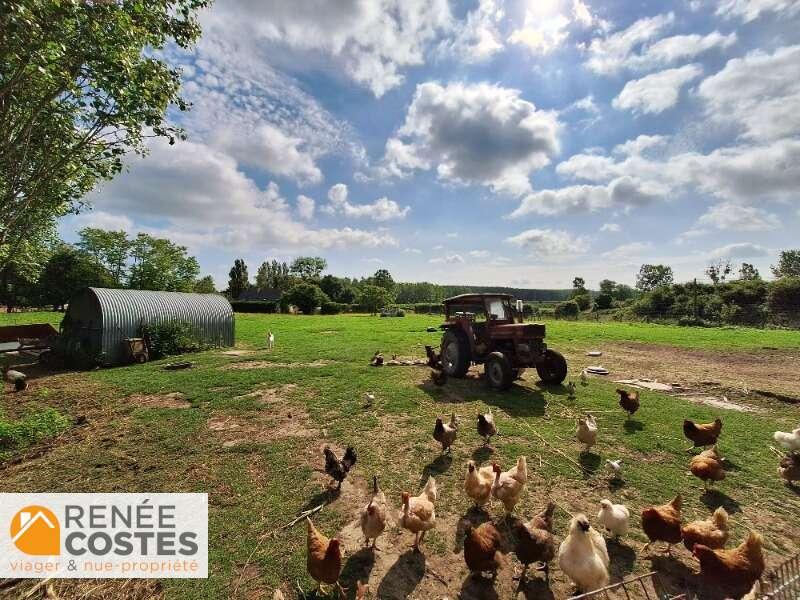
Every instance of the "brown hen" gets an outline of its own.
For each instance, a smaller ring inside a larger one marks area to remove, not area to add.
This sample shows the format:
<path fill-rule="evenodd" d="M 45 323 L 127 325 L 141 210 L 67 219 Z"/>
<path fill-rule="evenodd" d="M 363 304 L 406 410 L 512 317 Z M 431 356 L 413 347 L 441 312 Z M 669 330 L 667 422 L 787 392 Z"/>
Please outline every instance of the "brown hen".
<path fill-rule="evenodd" d="M 679 493 L 671 502 L 663 505 L 647 507 L 642 512 L 642 528 L 650 541 L 645 548 L 658 541 L 662 541 L 668 544 L 667 552 L 671 554 L 671 546 L 680 542 L 682 538 L 681 523 L 681 514 L 682 498 Z"/>
<path fill-rule="evenodd" d="M 713 549 L 719 549 L 724 548 L 729 536 L 728 527 L 728 522 L 729 516 L 723 507 L 717 508 L 709 519 L 691 522 L 682 528 L 683 543 L 687 549 L 691 551 L 695 544 L 699 543 Z"/>
<path fill-rule="evenodd" d="M 336 585 L 338 588 L 338 581 L 342 568 L 342 554 L 339 539 L 329 539 L 317 530 L 311 520 L 307 516 L 307 569 L 310 576 L 319 584 Z"/>
<path fill-rule="evenodd" d="M 705 489 L 708 489 L 709 481 L 720 481 L 724 479 L 726 475 L 723 464 L 723 459 L 719 454 L 715 445 L 711 449 L 703 451 L 701 454 L 692 458 L 689 463 L 689 467 L 692 474 L 703 481 Z"/>
<path fill-rule="evenodd" d="M 464 558 L 468 569 L 474 574 L 491 573 L 492 580 L 496 579 L 497 571 L 503 564 L 503 556 L 500 551 L 502 540 L 499 532 L 491 522 L 483 523 L 476 528 L 469 522 L 465 525 Z"/>
<path fill-rule="evenodd" d="M 556 552 L 556 541 L 552 533 L 553 515 L 556 504 L 551 501 L 542 512 L 532 518 L 527 524 L 521 521 L 517 521 L 513 529 L 515 541 L 515 554 L 524 567 L 519 579 L 524 580 L 529 565 L 538 562 L 542 564 L 540 568 L 545 574 L 545 578 L 549 582 L 549 562 L 555 558 Z"/>
<path fill-rule="evenodd" d="M 737 547 L 729 550 L 714 550 L 702 544 L 694 544 L 693 555 L 700 561 L 700 576 L 712 584 L 724 587 L 727 591 L 731 591 L 735 597 L 739 597 L 747 592 L 761 576 L 765 568 L 765 563 L 762 547 L 763 540 L 761 535 L 751 531 L 745 541 Z"/>
<path fill-rule="evenodd" d="M 697 424 L 690 420 L 684 420 L 683 425 L 683 431 L 686 438 L 693 442 L 694 447 L 710 446 L 716 444 L 722 428 L 722 420 L 718 418 L 713 422 L 704 424 Z"/>
<path fill-rule="evenodd" d="M 616 392 L 620 395 L 619 405 L 628 413 L 629 419 L 638 410 L 640 406 L 639 393 L 636 391 L 627 391 L 623 389 L 617 389 Z"/>

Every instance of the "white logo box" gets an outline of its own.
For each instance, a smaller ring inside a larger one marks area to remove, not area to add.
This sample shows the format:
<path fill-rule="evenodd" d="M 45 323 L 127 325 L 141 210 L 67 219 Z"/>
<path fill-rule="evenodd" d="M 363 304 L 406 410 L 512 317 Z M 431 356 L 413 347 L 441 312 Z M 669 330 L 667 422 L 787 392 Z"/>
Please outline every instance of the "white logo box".
<path fill-rule="evenodd" d="M 0 493 L 0 578 L 206 578 L 208 574 L 208 495 L 196 493 L 81 493 L 73 494 L 48 493 Z"/>

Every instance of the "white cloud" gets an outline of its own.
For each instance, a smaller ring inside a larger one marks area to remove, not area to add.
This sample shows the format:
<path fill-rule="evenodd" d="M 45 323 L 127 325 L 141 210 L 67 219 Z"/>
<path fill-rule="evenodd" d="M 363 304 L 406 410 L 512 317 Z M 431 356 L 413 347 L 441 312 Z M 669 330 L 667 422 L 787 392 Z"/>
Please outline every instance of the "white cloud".
<path fill-rule="evenodd" d="M 475 63 L 487 60 L 503 49 L 504 45 L 498 26 L 505 14 L 503 8 L 498 0 L 479 0 L 478 7 L 467 14 L 464 23 L 460 23 L 453 38 L 444 41 L 441 46 L 442 52 L 468 63 Z"/>
<path fill-rule="evenodd" d="M 462 264 L 466 261 L 461 255 L 457 254 L 449 254 L 443 257 L 430 258 L 428 262 L 432 264 Z"/>
<path fill-rule="evenodd" d="M 598 114 L 600 111 L 594 99 L 593 95 L 590 94 L 572 103 L 568 108 L 571 109 L 580 110 L 590 114 Z"/>
<path fill-rule="evenodd" d="M 528 252 L 531 256 L 548 259 L 567 259 L 585 253 L 588 249 L 589 245 L 587 240 L 581 237 L 575 237 L 564 231 L 556 231 L 549 229 L 529 229 L 515 236 L 509 237 L 506 241 Z"/>
<path fill-rule="evenodd" d="M 775 215 L 756 207 L 746 206 L 732 202 L 724 202 L 710 207 L 698 220 L 699 225 L 723 230 L 744 231 L 772 231 L 781 227 L 780 219 Z"/>
<path fill-rule="evenodd" d="M 706 35 L 692 34 L 671 36 L 657 41 L 651 45 L 636 59 L 629 61 L 629 66 L 647 66 L 661 64 L 668 64 L 694 57 L 713 49 L 725 49 L 736 43 L 737 39 L 736 33 L 724 35 L 718 31 L 714 31 Z"/>
<path fill-rule="evenodd" d="M 593 39 L 588 48 L 589 57 L 585 65 L 593 72 L 606 75 L 615 73 L 626 65 L 633 50 L 645 42 L 656 37 L 666 28 L 672 25 L 674 21 L 674 13 L 668 13 L 661 15 L 640 19 L 625 29 L 603 37 Z"/>
<path fill-rule="evenodd" d="M 569 36 L 571 27 L 576 25 L 585 28 L 590 27 L 597 21 L 588 5 L 581 0 L 574 0 L 570 3 L 562 0 L 542 0 L 534 2 L 527 2 L 523 26 L 514 30 L 508 38 L 509 42 L 524 46 L 533 53 L 539 55 L 546 55 L 563 45 Z"/>
<path fill-rule="evenodd" d="M 656 135 L 643 135 L 638 136 L 634 139 L 630 140 L 618 145 L 613 148 L 613 153 L 629 156 L 640 156 L 650 149 L 664 145 L 668 140 L 667 136 Z"/>
<path fill-rule="evenodd" d="M 302 148 L 304 142 L 299 138 L 288 136 L 275 126 L 264 122 L 246 135 L 226 128 L 214 133 L 212 143 L 230 154 L 242 164 L 263 169 L 275 175 L 287 177 L 301 183 L 319 183 L 322 179 L 322 173 L 316 165 L 312 156 Z"/>
<path fill-rule="evenodd" d="M 456 239 L 459 237 L 459 233 L 457 232 L 447 232 L 445 235 L 446 238 L 451 239 Z"/>
<path fill-rule="evenodd" d="M 508 216 L 513 219 L 532 214 L 549 216 L 563 214 L 572 214 L 599 211 L 615 205 L 626 207 L 642 206 L 656 201 L 662 197 L 666 190 L 657 183 L 645 181 L 627 175 L 612 180 L 607 186 L 587 185 L 579 185 L 535 192 L 522 199 L 520 206 Z"/>
<path fill-rule="evenodd" d="M 604 223 L 599 230 L 601 232 L 610 232 L 615 233 L 621 231 L 620 225 L 616 223 Z"/>
<path fill-rule="evenodd" d="M 215 5 L 210 18 L 232 38 L 251 38 L 271 53 L 278 55 L 286 49 L 310 53 L 309 63 L 327 59 L 353 80 L 367 87 L 378 97 L 404 82 L 403 69 L 423 64 L 429 47 L 452 26 L 452 17 L 447 0 L 357 0 L 296 2 L 292 0 L 226 0 Z"/>
<path fill-rule="evenodd" d="M 492 254 L 486 250 L 473 250 L 468 252 L 468 254 L 471 258 L 480 259 L 488 258 Z"/>
<path fill-rule="evenodd" d="M 710 252 L 710 258 L 717 259 L 742 259 L 768 256 L 770 252 L 762 246 L 751 243 L 736 243 L 720 247 Z"/>
<path fill-rule="evenodd" d="M 762 13 L 773 12 L 778 13 L 785 12 L 787 17 L 796 14 L 800 9 L 800 4 L 795 0 L 722 0 L 716 10 L 716 14 L 730 18 L 735 17 L 744 22 L 749 22 L 759 17 Z"/>
<path fill-rule="evenodd" d="M 472 84 L 453 83 L 443 86 L 435 81 L 418 85 L 404 123 L 396 137 L 387 141 L 385 162 L 390 173 L 400 175 L 415 169 L 435 169 L 441 179 L 457 183 L 476 183 L 488 186 L 495 191 L 517 195 L 531 191 L 529 178 L 532 172 L 545 166 L 559 150 L 559 122 L 555 113 L 539 110 L 531 103 L 521 98 L 520 91 L 484 83 Z"/>
<path fill-rule="evenodd" d="M 385 197 L 380 198 L 369 204 L 353 204 L 348 201 L 348 188 L 345 184 L 339 183 L 331 187 L 328 193 L 329 204 L 323 209 L 330 214 L 338 213 L 348 217 L 363 218 L 369 218 L 379 222 L 391 220 L 404 219 L 411 210 L 409 206 L 401 208 L 398 203 Z"/>
<path fill-rule="evenodd" d="M 422 250 L 418 248 L 407 247 L 402 250 L 403 253 L 410 254 L 422 254 Z"/>
<path fill-rule="evenodd" d="M 756 49 L 741 58 L 731 59 L 722 70 L 702 81 L 698 88 L 699 96 L 706 101 L 708 114 L 717 121 L 726 122 L 743 129 L 745 137 L 756 140 L 771 140 L 794 134 L 800 131 L 800 76 L 800 45 L 778 48 L 772 55 Z"/>
<path fill-rule="evenodd" d="M 612 106 L 619 110 L 629 109 L 634 112 L 651 113 L 659 113 L 672 107 L 677 103 L 680 91 L 682 87 L 702 74 L 702 67 L 696 64 L 692 64 L 677 68 L 664 70 L 635 80 L 628 81 L 621 92 L 612 102 Z"/>
<path fill-rule="evenodd" d="M 163 228 L 173 238 L 176 231 L 195 246 L 223 246 L 245 250 L 257 245 L 294 249 L 362 246 L 367 247 L 392 246 L 398 243 L 385 232 L 375 232 L 349 228 L 333 229 L 312 229 L 293 218 L 291 207 L 281 195 L 279 187 L 273 182 L 262 188 L 238 169 L 236 161 L 228 155 L 198 142 L 183 142 L 171 147 L 161 141 L 154 141 L 149 157 L 131 163 L 129 172 L 122 174 L 92 194 L 89 199 L 101 210 L 113 214 L 123 214 L 134 220 L 141 219 L 166 223 Z"/>
<path fill-rule="evenodd" d="M 304 195 L 298 195 L 296 202 L 296 208 L 299 218 L 306 220 L 310 220 L 313 218 L 315 210 L 315 200 Z"/>
<path fill-rule="evenodd" d="M 72 217 L 70 224 L 73 230 L 77 231 L 85 227 L 90 227 L 113 231 L 118 231 L 122 230 L 129 232 L 135 228 L 132 220 L 128 216 L 108 213 L 101 210 L 84 212 Z"/>
<path fill-rule="evenodd" d="M 603 253 L 603 257 L 616 262 L 622 262 L 629 261 L 633 263 L 640 262 L 642 255 L 653 249 L 653 244 L 649 242 L 634 242 L 620 245 L 609 251 Z"/>

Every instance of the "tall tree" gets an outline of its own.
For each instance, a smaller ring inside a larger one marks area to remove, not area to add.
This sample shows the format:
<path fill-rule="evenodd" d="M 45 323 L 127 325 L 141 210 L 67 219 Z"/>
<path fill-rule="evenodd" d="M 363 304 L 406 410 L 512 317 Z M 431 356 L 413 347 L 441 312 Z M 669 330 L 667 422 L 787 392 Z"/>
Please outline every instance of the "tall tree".
<path fill-rule="evenodd" d="M 601 293 L 606 295 L 613 296 L 615 289 L 617 285 L 614 281 L 608 279 L 604 279 L 599 282 L 599 289 Z"/>
<path fill-rule="evenodd" d="M 306 281 L 313 281 L 318 280 L 321 274 L 327 267 L 327 262 L 324 258 L 318 257 L 297 257 L 292 263 L 290 267 L 290 273 Z"/>
<path fill-rule="evenodd" d="M 715 286 L 721 283 L 724 283 L 728 276 L 732 273 L 733 267 L 730 261 L 725 259 L 721 259 L 709 265 L 705 271 L 706 274 Z"/>
<path fill-rule="evenodd" d="M 636 288 L 642 291 L 649 291 L 659 287 L 673 284 L 673 272 L 671 267 L 663 265 L 644 264 L 640 268 L 636 282 Z"/>
<path fill-rule="evenodd" d="M 359 291 L 358 302 L 366 308 L 368 312 L 374 314 L 380 309 L 391 303 L 392 299 L 391 293 L 383 287 L 368 284 L 363 286 Z"/>
<path fill-rule="evenodd" d="M 385 289 L 391 293 L 393 293 L 396 285 L 390 273 L 387 269 L 378 269 L 370 280 L 372 284 Z"/>
<path fill-rule="evenodd" d="M 188 255 L 186 247 L 174 244 L 168 239 L 156 238 L 140 232 L 132 243 L 131 254 L 133 261 L 130 271 L 129 286 L 134 289 L 191 292 L 194 288 L 194 284 L 199 272 L 199 265 L 196 258 Z"/>
<path fill-rule="evenodd" d="M 200 293 L 205 294 L 216 293 L 216 290 L 213 277 L 211 275 L 207 275 L 202 278 L 196 281 L 194 285 L 194 293 Z"/>
<path fill-rule="evenodd" d="M 65 245 L 54 253 L 45 266 L 39 280 L 40 298 L 42 303 L 52 305 L 57 309 L 62 309 L 75 293 L 86 287 L 110 287 L 113 281 L 111 276 L 105 268 L 85 253 L 77 251 L 69 246 Z"/>
<path fill-rule="evenodd" d="M 780 255 L 778 265 L 771 267 L 773 273 L 776 278 L 791 277 L 800 277 L 800 249 L 782 251 Z"/>
<path fill-rule="evenodd" d="M 164 116 L 171 105 L 183 110 L 188 106 L 179 96 L 180 71 L 167 63 L 161 50 L 171 44 L 188 49 L 201 33 L 195 14 L 210 0 L 127 0 L 123 1 L 31 0 L 5 0 L 0 9 L 0 208 L 0 247 L 14 248 L 42 225 L 68 212 L 81 210 L 84 195 L 100 180 L 111 178 L 121 170 L 123 157 L 129 153 L 145 153 L 147 137 L 164 137 L 172 143 L 182 132 L 168 123 Z M 0 270 L 11 253 L 0 251 Z"/>
<path fill-rule="evenodd" d="M 116 231 L 111 231 L 90 227 L 79 230 L 79 240 L 75 246 L 90 255 L 99 263 L 105 267 L 114 279 L 116 284 L 121 287 L 124 283 L 127 275 L 127 264 L 132 247 L 132 243 L 127 234 L 124 230 Z"/>
<path fill-rule="evenodd" d="M 743 262 L 739 269 L 739 279 L 745 281 L 754 281 L 761 280 L 760 274 L 758 270 L 754 265 L 749 263 Z"/>
<path fill-rule="evenodd" d="M 243 291 L 249 287 L 249 280 L 247 267 L 243 259 L 236 259 L 229 273 L 229 277 L 228 292 L 231 298 L 236 299 L 240 296 Z"/>
<path fill-rule="evenodd" d="M 42 226 L 35 229 L 29 237 L 19 240 L 15 248 L 5 248 L 11 251 L 7 261 L 0 261 L 4 266 L 0 267 L 0 304 L 4 304 L 9 311 L 15 306 L 36 304 L 37 282 L 48 260 L 58 248 L 60 243 L 54 221 L 46 221 Z"/>

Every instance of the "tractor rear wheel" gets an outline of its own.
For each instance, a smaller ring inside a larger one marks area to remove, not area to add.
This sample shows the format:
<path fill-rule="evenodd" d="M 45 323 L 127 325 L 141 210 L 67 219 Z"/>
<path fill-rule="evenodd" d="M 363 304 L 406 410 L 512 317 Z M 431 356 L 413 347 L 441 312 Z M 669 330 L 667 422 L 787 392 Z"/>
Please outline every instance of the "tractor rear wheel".
<path fill-rule="evenodd" d="M 558 352 L 547 348 L 543 360 L 536 365 L 537 372 L 540 378 L 543 383 L 557 385 L 562 383 L 567 375 L 567 363 L 565 358 Z"/>
<path fill-rule="evenodd" d="M 500 352 L 491 352 L 485 363 L 485 374 L 490 387 L 497 390 L 506 390 L 511 386 L 514 380 L 514 370 L 510 362 L 504 354 Z"/>
<path fill-rule="evenodd" d="M 471 361 L 471 355 L 469 342 L 465 333 L 459 330 L 448 330 L 443 337 L 441 356 L 440 358 L 443 370 L 449 376 L 459 378 L 463 378 L 466 374 L 469 368 Z"/>

